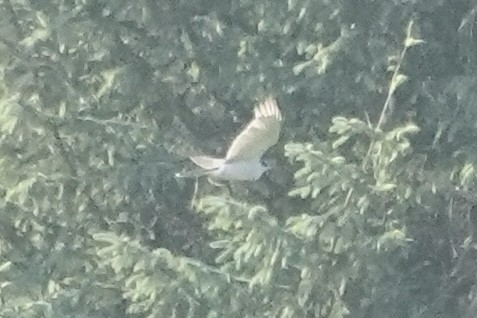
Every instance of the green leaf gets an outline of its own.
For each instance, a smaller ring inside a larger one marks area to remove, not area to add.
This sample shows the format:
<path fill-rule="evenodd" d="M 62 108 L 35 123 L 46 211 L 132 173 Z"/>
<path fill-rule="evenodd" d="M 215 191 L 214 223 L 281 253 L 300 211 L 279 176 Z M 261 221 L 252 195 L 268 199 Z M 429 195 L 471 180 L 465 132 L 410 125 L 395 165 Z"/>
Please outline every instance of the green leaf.
<path fill-rule="evenodd" d="M 209 246 L 214 249 L 224 249 L 230 246 L 230 241 L 228 240 L 218 240 L 220 241 L 216 241 L 209 243 Z"/>
<path fill-rule="evenodd" d="M 333 142 L 332 147 L 333 149 L 337 149 L 338 148 L 342 145 L 348 141 L 351 136 L 352 135 L 344 135 L 342 136 Z"/>
<path fill-rule="evenodd" d="M 397 187 L 396 184 L 390 183 L 379 183 L 372 187 L 375 191 L 383 192 L 387 192 L 393 190 Z"/>
<path fill-rule="evenodd" d="M 15 202 L 21 205 L 25 204 L 25 203 L 28 197 L 29 199 L 29 194 L 30 190 L 37 181 L 37 177 L 36 179 L 35 177 L 20 181 L 17 185 L 10 188 L 7 192 L 5 199 L 8 201 Z"/>
<path fill-rule="evenodd" d="M 18 43 L 20 43 L 20 45 L 27 47 L 25 48 L 30 48 L 34 46 L 37 42 L 45 40 L 50 37 L 50 31 L 47 29 L 42 28 L 38 28 L 38 29 L 33 30 L 33 32 Z"/>
<path fill-rule="evenodd" d="M 8 261 L 0 265 L 0 272 L 8 271 L 12 266 L 12 262 Z"/>
<path fill-rule="evenodd" d="M 419 45 L 425 43 L 425 41 L 420 39 L 416 39 L 411 37 L 405 40 L 405 46 L 407 47 L 411 47 L 417 45 Z"/>
<path fill-rule="evenodd" d="M 408 80 L 408 77 L 402 74 L 397 74 L 393 79 L 393 80 L 391 83 L 390 90 L 390 94 L 393 94 L 399 86 L 400 86 Z"/>
<path fill-rule="evenodd" d="M 460 172 L 460 184 L 463 186 L 468 186 L 472 183 L 475 178 L 475 170 L 474 166 L 470 163 L 466 163 L 463 167 Z"/>
<path fill-rule="evenodd" d="M 190 66 L 187 72 L 190 77 L 191 77 L 192 81 L 193 82 L 195 83 L 199 81 L 200 71 L 200 69 L 196 61 L 193 61 Z"/>

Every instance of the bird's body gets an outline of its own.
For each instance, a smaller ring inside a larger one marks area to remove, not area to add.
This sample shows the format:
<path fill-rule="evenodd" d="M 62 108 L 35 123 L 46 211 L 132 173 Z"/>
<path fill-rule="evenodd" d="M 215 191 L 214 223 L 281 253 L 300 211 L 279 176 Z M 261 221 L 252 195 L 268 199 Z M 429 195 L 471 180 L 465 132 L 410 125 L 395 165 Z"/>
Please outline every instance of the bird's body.
<path fill-rule="evenodd" d="M 197 176 L 206 175 L 217 179 L 245 181 L 250 180 L 258 180 L 264 172 L 270 168 L 261 158 L 266 151 L 278 141 L 280 132 L 282 117 L 280 110 L 275 99 L 269 98 L 254 108 L 254 118 L 238 136 L 234 140 L 228 150 L 225 158 L 215 158 L 204 156 L 193 156 L 189 158 L 201 169 L 189 175 Z M 186 173 L 181 176 L 189 176 Z"/>
<path fill-rule="evenodd" d="M 216 179 L 225 180 L 230 180 L 245 181 L 249 180 L 253 181 L 258 180 L 261 176 L 269 167 L 262 161 L 253 159 L 243 160 L 232 162 L 228 162 L 224 159 L 213 158 L 205 157 L 205 158 L 209 159 L 213 159 L 214 163 L 214 167 L 210 169 L 203 169 L 201 175 L 208 175 Z M 195 163 L 200 166 L 197 161 L 204 158 L 204 157 L 191 157 L 191 160 Z"/>

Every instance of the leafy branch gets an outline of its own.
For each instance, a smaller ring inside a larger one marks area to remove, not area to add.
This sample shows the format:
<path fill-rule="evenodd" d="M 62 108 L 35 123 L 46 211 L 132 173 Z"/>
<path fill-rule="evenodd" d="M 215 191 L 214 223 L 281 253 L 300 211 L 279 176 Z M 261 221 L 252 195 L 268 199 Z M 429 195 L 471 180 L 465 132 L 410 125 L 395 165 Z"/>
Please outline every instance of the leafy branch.
<path fill-rule="evenodd" d="M 408 49 L 413 46 L 418 45 L 424 43 L 424 41 L 420 39 L 413 38 L 411 32 L 412 34 L 412 29 L 413 21 L 411 20 L 408 25 L 406 32 L 406 38 L 404 42 L 404 46 L 398 57 L 395 65 L 390 65 L 388 69 L 393 71 L 387 96 L 376 127 L 376 131 L 380 129 L 385 120 L 386 114 L 392 102 L 392 98 L 395 92 L 400 85 L 407 81 L 408 77 L 400 72 L 401 67 Z"/>

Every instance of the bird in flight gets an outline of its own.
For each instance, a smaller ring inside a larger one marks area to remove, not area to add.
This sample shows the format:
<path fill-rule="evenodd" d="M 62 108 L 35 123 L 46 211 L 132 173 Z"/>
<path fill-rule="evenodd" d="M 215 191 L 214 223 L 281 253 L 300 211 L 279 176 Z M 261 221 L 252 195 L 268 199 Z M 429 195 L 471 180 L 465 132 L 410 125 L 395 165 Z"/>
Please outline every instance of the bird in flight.
<path fill-rule="evenodd" d="M 205 156 L 194 156 L 190 157 L 191 161 L 201 168 L 192 174 L 177 174 L 182 177 L 193 176 L 197 177 L 205 175 L 217 179 L 224 180 L 251 181 L 258 180 L 264 172 L 271 168 L 262 158 L 263 154 L 272 146 L 278 142 L 282 120 L 282 116 L 276 100 L 272 98 L 268 98 L 259 104 L 254 108 L 254 117 L 251 121 L 237 137 L 232 142 L 224 158 L 216 158 Z"/>

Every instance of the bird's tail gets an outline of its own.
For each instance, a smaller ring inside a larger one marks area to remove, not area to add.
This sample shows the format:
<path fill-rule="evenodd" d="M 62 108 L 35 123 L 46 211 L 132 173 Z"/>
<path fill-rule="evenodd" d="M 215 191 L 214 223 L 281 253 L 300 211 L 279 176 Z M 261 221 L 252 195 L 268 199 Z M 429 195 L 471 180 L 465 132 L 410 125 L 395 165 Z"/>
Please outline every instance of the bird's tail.
<path fill-rule="evenodd" d="M 193 170 L 189 170 L 178 172 L 175 175 L 176 178 L 198 178 L 202 176 L 207 175 L 211 172 L 203 169 L 195 169 Z"/>
<path fill-rule="evenodd" d="M 201 168 L 197 169 L 176 173 L 176 177 L 181 178 L 195 178 L 207 175 L 219 168 L 223 163 L 224 159 L 215 158 L 203 156 L 193 156 L 189 159 Z"/>
<path fill-rule="evenodd" d="M 193 156 L 189 158 L 198 166 L 206 170 L 214 170 L 218 168 L 223 164 L 224 160 L 224 159 L 208 157 L 206 156 Z"/>

